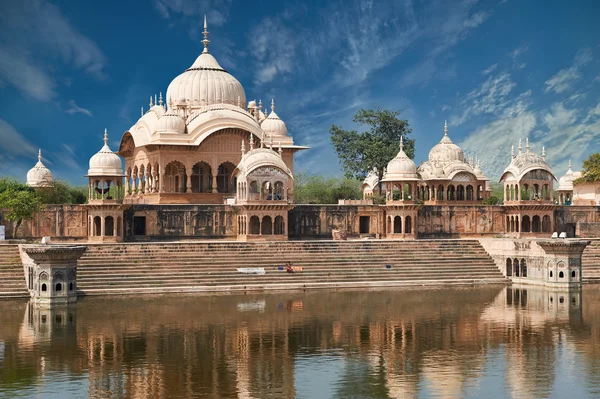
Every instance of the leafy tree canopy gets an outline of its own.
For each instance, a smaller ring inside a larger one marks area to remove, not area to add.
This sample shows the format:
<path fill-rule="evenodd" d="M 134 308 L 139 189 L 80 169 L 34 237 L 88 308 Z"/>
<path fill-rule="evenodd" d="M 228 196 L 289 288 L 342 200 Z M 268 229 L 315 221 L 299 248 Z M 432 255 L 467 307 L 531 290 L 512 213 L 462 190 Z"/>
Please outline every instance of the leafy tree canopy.
<path fill-rule="evenodd" d="M 334 178 L 326 178 L 322 176 L 308 174 L 300 172 L 295 174 L 294 179 L 294 202 L 298 204 L 337 204 L 339 199 L 362 199 L 361 184 L 359 180 L 347 178 L 338 179 Z"/>
<path fill-rule="evenodd" d="M 15 222 L 13 233 L 13 237 L 17 237 L 18 230 L 23 220 L 32 218 L 35 213 L 40 210 L 40 201 L 35 191 L 29 187 L 18 182 L 6 179 L 0 179 L 0 209 L 7 209 L 3 216 L 9 220 Z"/>
<path fill-rule="evenodd" d="M 414 158 L 414 140 L 407 139 L 407 135 L 411 132 L 408 121 L 397 118 L 403 111 L 385 110 L 378 107 L 374 109 L 360 109 L 354 116 L 353 121 L 359 125 L 367 127 L 366 131 L 360 133 L 355 130 L 345 130 L 338 126 L 334 125 L 330 128 L 331 141 L 343 167 L 345 173 L 348 178 L 364 179 L 369 171 L 376 169 L 380 180 L 379 191 L 381 191 L 381 180 L 383 176 L 383 170 L 389 161 L 397 155 L 399 148 L 400 137 L 404 138 L 404 151 L 410 158 Z"/>
<path fill-rule="evenodd" d="M 594 153 L 589 156 L 583 163 L 582 176 L 574 181 L 575 184 L 590 182 L 600 181 L 600 153 Z"/>

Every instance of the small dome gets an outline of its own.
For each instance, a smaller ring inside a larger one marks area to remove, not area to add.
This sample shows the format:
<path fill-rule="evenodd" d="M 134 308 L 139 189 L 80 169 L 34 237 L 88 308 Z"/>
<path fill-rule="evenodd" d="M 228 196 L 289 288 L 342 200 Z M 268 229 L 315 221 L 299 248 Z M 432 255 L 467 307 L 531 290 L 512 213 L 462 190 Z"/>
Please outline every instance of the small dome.
<path fill-rule="evenodd" d="M 184 120 L 171 108 L 158 120 L 156 131 L 158 133 L 165 133 L 184 134 L 186 130 L 186 125 Z"/>
<path fill-rule="evenodd" d="M 110 149 L 108 145 L 108 135 L 105 129 L 104 138 L 104 145 L 101 150 L 90 158 L 89 165 L 88 176 L 122 176 L 123 174 L 121 158 Z"/>
<path fill-rule="evenodd" d="M 420 179 L 417 173 L 417 168 L 413 160 L 408 157 L 403 150 L 403 138 L 401 137 L 399 154 L 388 163 L 385 175 L 383 177 L 382 181 L 416 180 Z"/>
<path fill-rule="evenodd" d="M 542 171 L 551 179 L 557 180 L 553 173 L 552 169 L 549 164 L 545 160 L 545 151 L 542 149 L 542 155 L 530 151 L 529 142 L 527 139 L 526 146 L 526 151 L 522 152 L 521 141 L 519 141 L 519 152 L 516 156 L 513 154 L 511 162 L 502 175 L 500 181 L 510 178 L 511 174 L 519 182 L 526 174 L 535 170 Z"/>
<path fill-rule="evenodd" d="M 565 175 L 559 179 L 559 186 L 558 190 L 563 191 L 572 191 L 574 186 L 573 181 L 581 177 L 581 172 L 577 171 L 577 172 L 572 171 L 571 161 L 569 161 L 569 168 Z"/>
<path fill-rule="evenodd" d="M 444 132 L 444 136 L 441 141 L 430 150 L 429 155 L 429 162 L 448 163 L 454 161 L 459 161 L 464 162 L 464 156 L 463 152 L 460 147 L 452 142 L 448 135 L 448 130 L 447 123 L 445 123 Z"/>
<path fill-rule="evenodd" d="M 367 175 L 363 182 L 362 186 L 364 191 L 364 188 L 369 187 L 370 189 L 374 189 L 378 184 L 379 182 L 377 169 L 373 168 Z"/>
<path fill-rule="evenodd" d="M 284 122 L 277 115 L 274 110 L 275 106 L 274 105 L 274 101 L 272 101 L 271 108 L 271 112 L 267 118 L 262 122 L 261 127 L 264 132 L 268 134 L 276 137 L 280 137 L 287 136 L 287 128 Z"/>
<path fill-rule="evenodd" d="M 291 178 L 292 174 L 288 167 L 283 160 L 280 154 L 276 151 L 269 148 L 256 148 L 249 151 L 244 154 L 240 162 L 237 166 L 234 175 L 242 178 L 246 176 L 256 169 L 262 167 L 274 167 L 286 173 Z"/>
<path fill-rule="evenodd" d="M 46 168 L 42 161 L 41 148 L 38 153 L 38 161 L 34 167 L 28 171 L 27 176 L 27 180 L 26 184 L 31 187 L 48 187 L 52 186 L 53 179 L 50 170 Z"/>

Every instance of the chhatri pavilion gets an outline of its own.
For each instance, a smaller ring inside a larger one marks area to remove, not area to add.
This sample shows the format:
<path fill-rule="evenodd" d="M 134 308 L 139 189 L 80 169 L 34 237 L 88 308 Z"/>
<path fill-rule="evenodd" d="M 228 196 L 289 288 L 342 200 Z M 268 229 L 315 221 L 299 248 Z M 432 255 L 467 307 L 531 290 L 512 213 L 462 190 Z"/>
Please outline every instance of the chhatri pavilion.
<path fill-rule="evenodd" d="M 503 235 L 513 237 L 550 235 L 554 231 L 584 234 L 591 224 L 599 222 L 594 206 L 600 196 L 600 190 L 591 184 L 582 191 L 573 183 L 579 175 L 570 169 L 559 181 L 560 204 L 553 201 L 553 182 L 557 180 L 542 151 L 541 155 L 531 151 L 528 140 L 524 151 L 519 143 L 519 154 L 512 153 L 507 167 L 500 180 L 504 187 L 504 204 L 500 206 L 483 205 L 491 194 L 490 181 L 483 172 L 478 158 L 467 155 L 450 139 L 446 123 L 442 138 L 430 151 L 427 160 L 418 165 L 406 155 L 401 139 L 397 155 L 389 161 L 380 183 L 376 172 L 369 173 L 362 186 L 363 200 L 342 201 L 336 205 L 294 205 L 294 154 L 309 147 L 296 144 L 283 121 L 275 111 L 275 101 L 271 101 L 269 113 L 263 106 L 262 101 L 248 100 L 242 84 L 222 67 L 209 51 L 208 32 L 205 19 L 203 50 L 193 63 L 169 84 L 165 95 L 151 96 L 149 106 L 136 123 L 123 133 L 117 152 L 108 146 L 108 132 L 104 132 L 104 145 L 90 160 L 87 176 L 89 184 L 88 205 L 49 205 L 24 226 L 24 236 L 106 241 L 199 238 L 248 240 L 273 240 L 330 238 L 335 231 L 363 237 L 400 239 L 487 236 Z M 37 164 L 27 173 L 27 185 L 42 190 L 52 186 L 52 173 L 43 165 L 40 151 Z M 380 189 L 386 204 L 375 205 L 372 197 Z M 565 205 L 578 204 L 576 212 Z"/>

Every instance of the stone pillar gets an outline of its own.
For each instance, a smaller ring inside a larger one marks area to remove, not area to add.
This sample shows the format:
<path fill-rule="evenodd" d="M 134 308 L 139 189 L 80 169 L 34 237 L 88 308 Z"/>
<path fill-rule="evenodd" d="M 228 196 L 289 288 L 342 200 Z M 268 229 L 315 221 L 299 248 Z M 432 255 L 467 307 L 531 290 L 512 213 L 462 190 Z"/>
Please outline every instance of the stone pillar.
<path fill-rule="evenodd" d="M 159 181 L 159 193 L 164 193 L 165 189 L 164 184 L 165 168 L 161 169 L 158 177 Z"/>
<path fill-rule="evenodd" d="M 212 179 L 212 193 L 218 193 L 217 184 L 217 174 L 213 174 Z M 216 170 L 218 171 L 218 167 Z"/>
<path fill-rule="evenodd" d="M 26 277 L 27 285 L 34 302 L 40 304 L 63 304 L 77 301 L 76 283 L 77 267 L 77 261 L 83 254 L 87 248 L 86 246 L 60 245 L 27 245 L 23 244 L 19 246 Z"/>
<path fill-rule="evenodd" d="M 186 193 L 191 193 L 192 191 L 192 177 L 191 173 L 188 173 L 187 176 L 187 182 Z M 191 168 L 187 168 L 185 169 L 191 171 Z"/>
<path fill-rule="evenodd" d="M 103 238 L 106 234 L 105 229 L 105 217 L 103 216 L 100 217 L 101 223 L 101 235 Z"/>
<path fill-rule="evenodd" d="M 581 287 L 582 281 L 582 264 L 581 260 L 583 251 L 592 241 L 575 239 L 547 239 L 537 241 L 537 244 L 545 251 L 544 264 L 542 269 L 545 273 L 544 282 L 546 286 L 563 289 L 577 289 Z"/>

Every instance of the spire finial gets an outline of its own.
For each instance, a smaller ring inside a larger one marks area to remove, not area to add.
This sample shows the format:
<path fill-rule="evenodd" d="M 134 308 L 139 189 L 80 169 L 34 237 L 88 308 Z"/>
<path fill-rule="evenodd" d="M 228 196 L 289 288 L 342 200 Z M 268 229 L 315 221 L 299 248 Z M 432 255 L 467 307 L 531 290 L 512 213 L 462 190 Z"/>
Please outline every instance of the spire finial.
<path fill-rule="evenodd" d="M 141 108 L 141 117 L 145 116 L 144 115 L 144 110 L 142 106 Z"/>
<path fill-rule="evenodd" d="M 108 143 L 108 137 L 107 128 L 105 128 L 104 137 L 104 144 L 107 145 Z"/>
<path fill-rule="evenodd" d="M 159 95 L 159 105 L 162 106 L 163 104 L 163 99 L 162 92 L 160 92 Z"/>
<path fill-rule="evenodd" d="M 158 105 L 157 96 L 155 93 L 154 98 L 154 104 L 157 105 Z"/>
<path fill-rule="evenodd" d="M 251 152 L 254 148 L 254 134 L 251 133 L 250 140 L 249 139 L 250 145 L 250 150 Z"/>
<path fill-rule="evenodd" d="M 444 128 L 444 135 L 447 136 L 448 134 L 448 128 L 447 121 L 445 121 Z"/>
<path fill-rule="evenodd" d="M 404 146 L 403 141 L 403 137 L 401 134 L 400 141 L 400 151 L 403 151 Z"/>
<path fill-rule="evenodd" d="M 523 153 L 522 152 L 522 139 L 519 139 L 519 144 L 518 148 L 519 150 L 519 154 Z"/>
<path fill-rule="evenodd" d="M 207 23 L 206 14 L 204 17 L 204 29 L 203 33 L 204 37 L 203 41 L 204 47 L 203 53 L 209 53 L 208 46 L 209 42 L 208 37 L 209 33 L 207 29 Z"/>
<path fill-rule="evenodd" d="M 526 152 L 529 152 L 530 151 L 530 147 L 528 137 L 526 137 Z"/>
<path fill-rule="evenodd" d="M 39 148 L 38 153 L 38 161 L 41 162 L 42 158 L 41 148 L 40 150 Z"/>
<path fill-rule="evenodd" d="M 511 148 L 511 157 L 514 158 L 515 156 L 514 143 Z"/>
<path fill-rule="evenodd" d="M 278 152 L 281 158 L 282 156 L 282 152 L 281 141 L 279 141 L 278 145 L 279 147 Z"/>
<path fill-rule="evenodd" d="M 570 171 L 572 168 L 572 164 L 571 159 L 569 159 L 568 168 Z"/>
<path fill-rule="evenodd" d="M 546 152 L 545 151 L 545 146 L 543 146 L 542 149 L 542 157 L 545 161 Z"/>
<path fill-rule="evenodd" d="M 274 100 L 272 97 L 271 108 L 271 112 L 274 112 L 275 108 Z"/>
<path fill-rule="evenodd" d="M 153 105 L 153 100 L 152 96 L 150 96 L 149 107 L 151 108 Z"/>
<path fill-rule="evenodd" d="M 243 138 L 242 137 L 241 150 L 242 156 L 245 155 L 245 142 Z"/>

